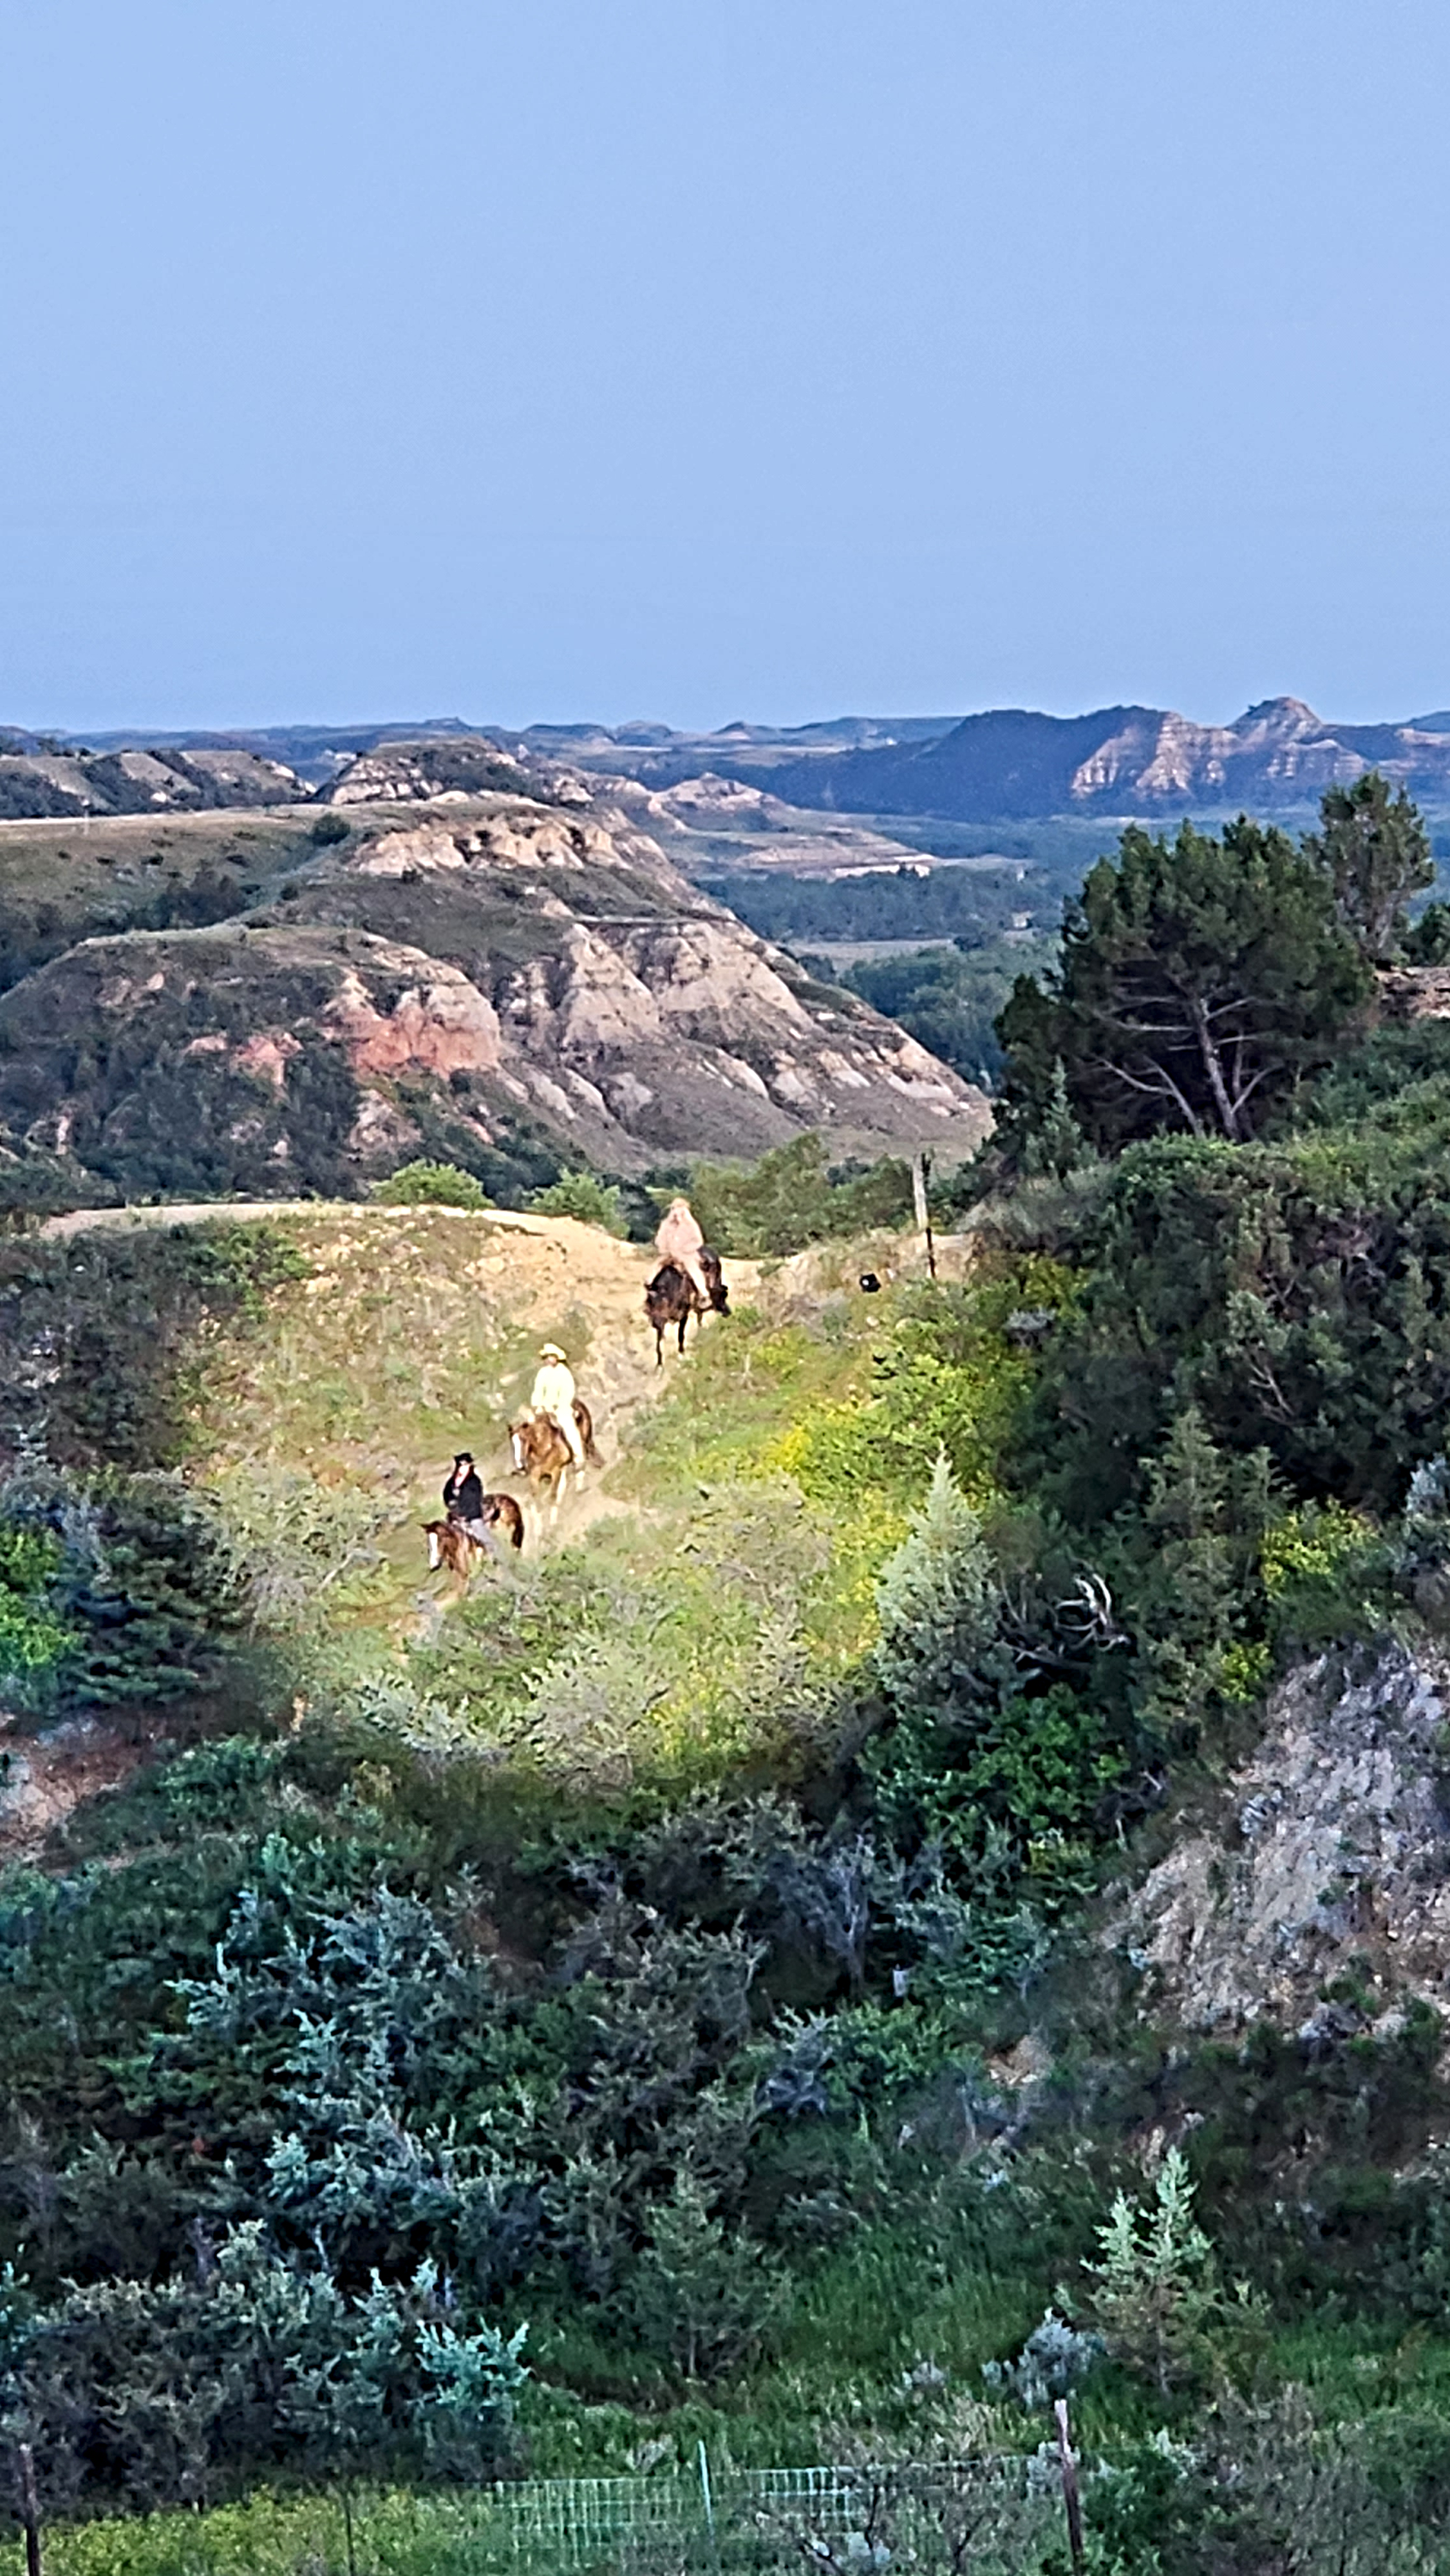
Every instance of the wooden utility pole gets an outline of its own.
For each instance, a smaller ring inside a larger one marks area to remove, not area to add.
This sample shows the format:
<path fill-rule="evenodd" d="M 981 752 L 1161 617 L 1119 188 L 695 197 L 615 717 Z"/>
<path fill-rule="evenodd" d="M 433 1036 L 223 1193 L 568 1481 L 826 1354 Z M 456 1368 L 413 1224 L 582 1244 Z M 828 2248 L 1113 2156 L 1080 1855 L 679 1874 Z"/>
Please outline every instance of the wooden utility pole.
<path fill-rule="evenodd" d="M 42 2570 L 39 2505 L 32 2446 L 22 2442 L 17 2448 L 21 2516 L 25 2535 L 27 2576 L 42 2576 Z"/>
<path fill-rule="evenodd" d="M 1079 2489 L 1077 2475 L 1077 2462 L 1072 2448 L 1067 2399 L 1058 2397 L 1054 2404 L 1064 2501 L 1073 2576 L 1081 2576 L 1085 2565 Z"/>
<path fill-rule="evenodd" d="M 936 1279 L 936 1268 L 933 1236 L 930 1217 L 928 1194 L 928 1181 L 932 1163 L 932 1156 L 924 1151 L 913 1158 L 911 1169 L 912 1173 L 913 1201 L 916 1226 L 924 1241 L 930 1278 Z"/>

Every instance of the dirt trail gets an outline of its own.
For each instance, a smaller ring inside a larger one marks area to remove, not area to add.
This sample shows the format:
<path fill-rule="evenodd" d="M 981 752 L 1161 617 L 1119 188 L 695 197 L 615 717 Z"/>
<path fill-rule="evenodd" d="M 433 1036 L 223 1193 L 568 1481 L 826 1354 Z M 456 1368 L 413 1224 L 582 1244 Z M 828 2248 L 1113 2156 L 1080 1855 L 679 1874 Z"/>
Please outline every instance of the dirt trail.
<path fill-rule="evenodd" d="M 50 1220 L 41 1231 L 52 1237 L 221 1221 L 285 1223 L 312 1265 L 290 1318 L 280 1316 L 261 1367 L 245 1359 L 219 1405 L 205 1404 L 221 1459 L 254 1463 L 281 1455 L 331 1479 L 384 1487 L 398 1499 L 394 1540 L 402 1558 L 417 1546 L 417 1521 L 434 1511 L 447 1452 L 436 1426 L 441 1416 L 474 1445 L 484 1483 L 528 1497 L 508 1452 L 505 1423 L 526 1392 L 537 1342 L 556 1337 L 569 1352 L 595 1421 L 600 1464 L 562 1499 L 556 1518 L 530 1516 L 529 1552 L 571 1541 L 598 1520 L 630 1509 L 600 1486 L 630 1442 L 640 1414 L 670 1386 L 679 1364 L 672 1335 L 659 1369 L 642 1299 L 658 1256 L 574 1219 L 508 1211 L 275 1199 L 80 1211 Z M 502 1378 L 471 1343 L 483 1318 L 509 1342 Z M 732 1259 L 728 1282 L 741 1303 L 759 1288 L 760 1264 Z M 360 1419 L 356 1428 L 325 1403 L 326 1388 L 343 1373 Z"/>
<path fill-rule="evenodd" d="M 600 1479 L 628 1448 L 638 1416 L 670 1386 L 678 1363 L 673 1336 L 668 1336 L 665 1366 L 656 1367 L 653 1335 L 643 1315 L 644 1288 L 659 1262 L 652 1248 L 625 1243 L 577 1220 L 490 1211 L 487 1221 L 507 1237 L 497 1256 L 499 1273 L 514 1300 L 525 1301 L 541 1334 L 574 1342 L 581 1322 L 589 1334 L 587 1353 L 577 1368 L 581 1394 L 591 1407 L 601 1466 L 587 1471 L 581 1490 L 572 1477 L 555 1519 L 545 1521 L 545 1545 L 572 1540 L 598 1520 L 633 1508 L 601 1491 Z M 743 1260 L 730 1263 L 730 1285 L 742 1300 L 752 1296 L 759 1282 L 759 1264 Z M 529 1490 L 499 1454 L 500 1482 L 523 1498 Z M 689 1326 L 687 1349 L 701 1327 Z M 719 1329 L 713 1316 L 702 1329 Z"/>

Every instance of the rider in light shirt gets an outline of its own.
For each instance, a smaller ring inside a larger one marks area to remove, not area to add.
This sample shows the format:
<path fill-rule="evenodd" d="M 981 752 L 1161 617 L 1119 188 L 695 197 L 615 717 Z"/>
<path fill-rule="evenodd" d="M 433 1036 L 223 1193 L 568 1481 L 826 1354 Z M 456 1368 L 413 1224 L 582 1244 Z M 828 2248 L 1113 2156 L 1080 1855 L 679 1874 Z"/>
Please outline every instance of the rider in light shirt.
<path fill-rule="evenodd" d="M 536 1374 L 531 1399 L 531 1408 L 536 1416 L 553 1420 L 568 1442 L 574 1466 L 582 1471 L 585 1461 L 582 1436 L 574 1411 L 576 1385 L 564 1352 L 557 1344 L 550 1342 L 542 1346 L 539 1356 L 541 1364 Z"/>

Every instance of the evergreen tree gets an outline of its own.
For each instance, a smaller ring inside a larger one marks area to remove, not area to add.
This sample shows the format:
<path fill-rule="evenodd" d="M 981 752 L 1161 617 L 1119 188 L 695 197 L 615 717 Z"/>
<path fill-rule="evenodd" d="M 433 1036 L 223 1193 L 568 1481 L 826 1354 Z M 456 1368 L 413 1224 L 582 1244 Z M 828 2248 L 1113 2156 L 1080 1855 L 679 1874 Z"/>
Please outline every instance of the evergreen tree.
<path fill-rule="evenodd" d="M 1145 1524 L 1153 1555 L 1142 1581 L 1139 1633 L 1147 1671 L 1151 1675 L 1150 1708 L 1153 1716 L 1181 1721 L 1200 1715 L 1215 1689 L 1233 1688 L 1234 1650 L 1243 1647 L 1253 1565 L 1271 1510 L 1269 1459 L 1262 1448 L 1240 1458 L 1227 1455 L 1216 1446 L 1200 1407 L 1191 1403 L 1174 1416 L 1160 1454 L 1148 1464 Z"/>
<path fill-rule="evenodd" d="M 1341 922 L 1370 961 L 1380 963 L 1399 949 L 1407 929 L 1406 905 L 1411 897 L 1434 883 L 1435 868 L 1424 820 L 1402 787 L 1392 798 L 1387 780 L 1372 770 L 1349 786 L 1330 787 L 1321 801 L 1321 831 L 1304 845 L 1325 872 Z"/>
<path fill-rule="evenodd" d="M 990 1556 L 983 1540 L 979 1517 L 960 1491 L 944 1454 L 935 1463 L 927 1498 L 908 1535 L 881 1571 L 876 1594 L 880 1631 L 875 1660 L 878 1680 L 887 1697 L 903 1708 L 927 1706 L 949 1699 L 958 1679 L 995 1636 L 997 1596 Z"/>
<path fill-rule="evenodd" d="M 1021 978 L 999 1022 L 1007 1059 L 1004 1089 L 1009 1124 L 1029 1131 L 1057 1115 L 1055 1066 L 1061 1064 L 1069 1105 L 1090 1142 L 1107 1151 L 1167 1127 L 1241 1143 L 1303 1072 L 1325 1058 L 1371 989 L 1369 970 L 1341 919 L 1324 865 L 1281 832 L 1240 817 L 1216 839 L 1185 823 L 1172 843 L 1135 825 L 1124 832 L 1118 855 L 1099 861 L 1065 915 L 1061 967 L 1045 985 Z"/>
<path fill-rule="evenodd" d="M 1226 2292 L 1214 2246 L 1194 2214 L 1195 2185 L 1181 2149 L 1173 2146 L 1163 2157 L 1149 2194 L 1136 2204 L 1120 2191 L 1099 2231 L 1100 2259 L 1084 2266 L 1094 2285 L 1092 2313 L 1113 2355 L 1155 2380 L 1161 2395 L 1208 2377 L 1219 2363 L 1223 2343 L 1241 2346 L 1262 2327 L 1262 2308 L 1241 2282 Z"/>
<path fill-rule="evenodd" d="M 635 2272 L 632 2303 L 636 2325 L 646 2345 L 674 2363 L 689 2380 L 714 2375 L 760 2342 L 780 2309 L 782 2286 L 778 2269 L 738 2227 L 725 2227 L 694 2174 L 679 2172 L 669 2195 L 650 2211 L 647 2245 Z"/>

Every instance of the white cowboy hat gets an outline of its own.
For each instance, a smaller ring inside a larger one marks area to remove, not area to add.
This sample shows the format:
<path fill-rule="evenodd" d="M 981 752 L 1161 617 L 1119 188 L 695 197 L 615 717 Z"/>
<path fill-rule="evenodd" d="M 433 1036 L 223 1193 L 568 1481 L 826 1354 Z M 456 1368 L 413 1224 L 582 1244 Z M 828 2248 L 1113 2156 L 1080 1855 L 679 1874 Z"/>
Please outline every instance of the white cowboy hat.
<path fill-rule="evenodd" d="M 539 1355 L 541 1359 L 547 1360 L 566 1361 L 566 1353 L 556 1343 L 546 1342 L 540 1349 Z"/>

